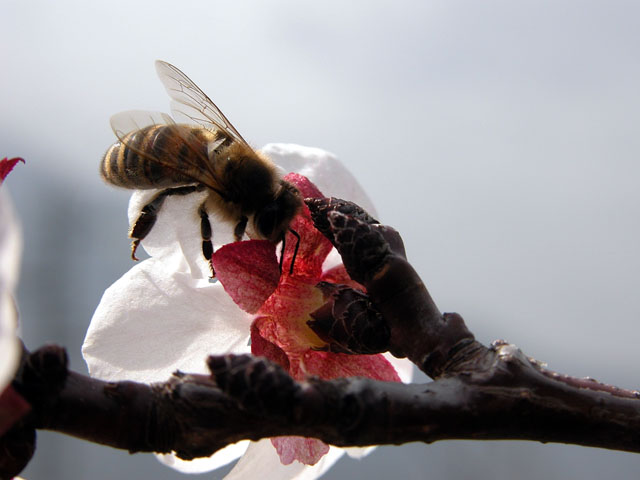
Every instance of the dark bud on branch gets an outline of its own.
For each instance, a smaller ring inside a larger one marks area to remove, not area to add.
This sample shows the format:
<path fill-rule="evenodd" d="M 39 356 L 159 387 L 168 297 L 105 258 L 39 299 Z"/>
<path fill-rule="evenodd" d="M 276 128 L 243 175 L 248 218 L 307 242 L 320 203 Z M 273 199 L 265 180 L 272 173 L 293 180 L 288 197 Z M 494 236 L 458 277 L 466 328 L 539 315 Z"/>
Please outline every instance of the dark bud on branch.
<path fill-rule="evenodd" d="M 298 392 L 299 387 L 293 379 L 278 365 L 262 357 L 256 357 L 249 355 L 227 355 L 223 356 L 211 356 L 207 359 L 207 363 L 216 384 L 225 394 L 237 401 L 239 406 L 257 415 L 267 415 L 275 419 L 281 418 L 286 419 L 291 415 L 290 407 L 293 403 L 293 399 Z"/>
<path fill-rule="evenodd" d="M 371 216 L 363 209 L 358 205 L 352 202 L 332 197 L 330 198 L 309 198 L 304 200 L 310 210 L 315 227 L 324 235 L 328 238 L 331 238 L 333 230 L 327 217 L 330 212 L 337 212 L 359 220 L 367 224 L 380 224 L 380 222 Z"/>
<path fill-rule="evenodd" d="M 359 206 L 351 202 L 334 198 L 315 198 L 305 200 L 317 229 L 330 240 L 340 253 L 344 264 L 351 278 L 360 283 L 366 283 L 386 262 L 388 256 L 393 254 L 405 257 L 404 245 L 400 236 L 393 228 L 382 225 Z"/>
<path fill-rule="evenodd" d="M 368 331 L 362 324 L 371 321 L 371 332 L 383 324 L 389 332 L 388 351 L 398 357 L 407 357 L 432 378 L 436 378 L 449 371 L 457 370 L 472 356 L 477 355 L 478 345 L 458 314 L 441 314 L 419 276 L 406 259 L 403 244 L 399 234 L 392 228 L 377 223 L 357 205 L 334 199 L 314 199 L 307 202 L 315 225 L 336 247 L 351 278 L 364 285 L 367 290 L 367 308 L 350 308 L 349 297 L 342 299 L 332 298 L 331 311 L 328 305 L 316 313 L 316 325 L 312 326 L 326 341 L 330 336 L 334 344 L 342 345 L 349 341 L 355 330 L 354 325 L 359 323 L 358 332 Z M 349 315 L 355 315 L 360 318 L 345 318 Z M 376 347 L 383 347 L 382 340 Z"/>
<path fill-rule="evenodd" d="M 323 292 L 326 303 L 310 315 L 314 320 L 307 322 L 311 329 L 322 339 L 328 343 L 327 350 L 340 353 L 359 354 L 375 354 L 385 352 L 389 349 L 390 331 L 388 324 L 377 310 L 372 305 L 367 295 L 348 286 L 331 284 L 326 282 L 320 282 L 317 287 Z"/>
<path fill-rule="evenodd" d="M 23 361 L 14 381 L 14 387 L 30 404 L 36 407 L 43 401 L 55 395 L 63 389 L 68 375 L 68 358 L 66 350 L 56 345 L 47 345 L 26 356 Z"/>

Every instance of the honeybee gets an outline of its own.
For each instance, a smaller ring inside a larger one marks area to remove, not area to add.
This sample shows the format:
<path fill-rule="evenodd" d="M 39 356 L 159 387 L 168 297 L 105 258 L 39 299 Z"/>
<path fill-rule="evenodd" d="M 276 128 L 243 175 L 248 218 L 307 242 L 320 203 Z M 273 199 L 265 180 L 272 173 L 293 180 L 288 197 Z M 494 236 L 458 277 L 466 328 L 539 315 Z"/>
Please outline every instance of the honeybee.
<path fill-rule="evenodd" d="M 296 236 L 299 245 L 299 235 L 288 226 L 302 206 L 302 198 L 296 187 L 281 178 L 276 166 L 267 158 L 253 150 L 221 111 L 201 89 L 174 65 L 156 60 L 157 73 L 171 99 L 171 110 L 174 118 L 186 118 L 189 123 L 176 123 L 170 115 L 157 112 L 131 111 L 116 114 L 110 119 L 111 126 L 119 141 L 109 148 L 102 159 L 100 170 L 102 178 L 110 184 L 131 189 L 162 189 L 144 206 L 128 234 L 132 240 L 131 257 L 136 260 L 136 249 L 153 227 L 163 203 L 168 196 L 205 191 L 209 193 L 198 209 L 201 225 L 202 251 L 214 278 L 215 273 L 211 260 L 213 254 L 212 233 L 208 212 L 216 211 L 227 221 L 235 223 L 234 236 L 237 242 L 243 237 L 250 218 L 254 236 L 276 243 L 283 241 L 288 230 Z"/>

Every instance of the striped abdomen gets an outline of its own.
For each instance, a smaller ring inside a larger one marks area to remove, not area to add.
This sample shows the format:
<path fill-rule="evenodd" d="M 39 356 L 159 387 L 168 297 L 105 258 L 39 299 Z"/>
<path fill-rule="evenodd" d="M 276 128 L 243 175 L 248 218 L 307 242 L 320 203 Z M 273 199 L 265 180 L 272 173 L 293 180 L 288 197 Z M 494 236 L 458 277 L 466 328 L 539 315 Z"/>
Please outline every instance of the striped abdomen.
<path fill-rule="evenodd" d="M 216 140 L 217 134 L 201 127 L 185 125 L 152 125 L 125 135 L 121 140 L 110 147 L 103 157 L 100 168 L 101 175 L 104 180 L 114 185 L 127 188 L 136 189 L 163 188 L 195 183 L 206 169 L 208 147 L 209 143 Z"/>

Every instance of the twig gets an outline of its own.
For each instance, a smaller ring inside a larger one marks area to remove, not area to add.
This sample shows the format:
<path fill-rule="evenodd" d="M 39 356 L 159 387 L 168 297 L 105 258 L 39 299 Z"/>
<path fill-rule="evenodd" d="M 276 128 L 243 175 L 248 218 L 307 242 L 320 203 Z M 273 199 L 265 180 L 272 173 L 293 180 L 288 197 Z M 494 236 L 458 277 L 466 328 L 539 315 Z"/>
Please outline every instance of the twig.
<path fill-rule="evenodd" d="M 487 347 L 476 341 L 460 315 L 440 312 L 416 272 L 406 260 L 400 236 L 393 229 L 380 225 L 355 204 L 335 199 L 307 200 L 317 227 L 336 245 L 352 278 L 366 287 L 366 293 L 347 286 L 320 284 L 327 303 L 315 312 L 311 327 L 337 351 L 364 355 L 388 350 L 397 357 L 407 357 L 435 380 L 425 385 L 411 385 L 354 378 L 325 381 L 313 378 L 298 383 L 279 367 L 265 359 L 248 356 L 209 357 L 208 363 L 212 376 L 175 373 L 167 382 L 149 385 L 132 382 L 103 382 L 67 370 L 67 355 L 61 347 L 48 346 L 25 356 L 12 387 L 31 403 L 32 411 L 0 440 L 0 450 L 13 461 L 0 464 L 0 478 L 10 478 L 23 468 L 33 451 L 35 429 L 50 429 L 132 452 L 175 452 L 184 459 L 206 456 L 233 442 L 286 435 L 314 437 L 337 446 L 396 444 L 417 441 L 428 443 L 444 439 L 513 439 L 568 443 L 640 453 L 640 393 L 551 372 L 510 344 L 498 341 Z"/>

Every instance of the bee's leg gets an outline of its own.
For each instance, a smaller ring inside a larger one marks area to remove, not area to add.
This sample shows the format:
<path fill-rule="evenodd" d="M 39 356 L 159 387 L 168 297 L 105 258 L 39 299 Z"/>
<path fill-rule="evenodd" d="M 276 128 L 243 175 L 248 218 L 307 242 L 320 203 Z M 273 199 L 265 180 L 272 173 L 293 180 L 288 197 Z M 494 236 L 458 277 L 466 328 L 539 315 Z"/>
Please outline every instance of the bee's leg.
<path fill-rule="evenodd" d="M 213 245 L 211 240 L 212 236 L 212 228 L 205 205 L 206 201 L 200 205 L 198 212 L 199 212 L 201 223 L 202 250 L 204 258 L 208 261 L 211 273 L 211 279 L 214 279 L 216 276 L 212 261 L 213 249 Z"/>
<path fill-rule="evenodd" d="M 298 252 L 300 244 L 301 238 L 299 234 L 294 230 L 290 228 L 289 227 L 289 232 L 290 232 L 297 238 L 296 243 L 290 266 L 289 274 L 291 275 L 293 272 L 295 262 Z"/>
<path fill-rule="evenodd" d="M 157 214 L 165 200 L 168 196 L 177 195 L 186 195 L 202 189 L 201 185 L 186 186 L 166 189 L 161 191 L 147 204 L 141 210 L 141 212 L 129 231 L 129 237 L 133 239 L 131 249 L 131 258 L 137 261 L 138 259 L 135 255 L 137 249 L 141 241 L 146 237 L 153 227 L 157 219 Z"/>
<path fill-rule="evenodd" d="M 292 258 L 289 271 L 290 276 L 293 272 L 294 265 L 298 252 L 301 238 L 299 234 L 294 230 L 290 228 L 289 230 L 297 239 Z M 286 246 L 286 233 L 282 235 L 282 242 L 280 259 L 279 266 L 280 272 L 282 272 L 283 263 L 285 250 Z"/>
<path fill-rule="evenodd" d="M 247 217 L 243 215 L 240 219 L 238 223 L 235 227 L 234 232 L 235 241 L 237 242 L 241 240 L 245 232 L 248 221 Z"/>
<path fill-rule="evenodd" d="M 131 258 L 136 261 L 139 261 L 135 254 L 140 243 L 147 235 L 151 230 L 157 219 L 157 213 L 167 196 L 162 193 L 166 192 L 164 191 L 159 194 L 149 203 L 143 207 L 137 219 L 132 226 L 129 233 L 129 237 L 133 239 L 131 247 Z"/>

